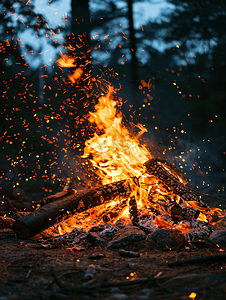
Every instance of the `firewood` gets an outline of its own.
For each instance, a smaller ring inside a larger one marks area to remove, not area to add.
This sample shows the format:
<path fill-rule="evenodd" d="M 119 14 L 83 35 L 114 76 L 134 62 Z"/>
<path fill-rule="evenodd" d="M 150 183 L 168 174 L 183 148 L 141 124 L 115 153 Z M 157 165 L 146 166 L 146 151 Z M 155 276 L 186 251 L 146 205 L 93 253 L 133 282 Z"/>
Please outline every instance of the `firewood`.
<path fill-rule="evenodd" d="M 182 211 L 182 209 L 180 205 L 175 202 L 171 201 L 171 200 L 166 198 L 165 200 L 159 199 L 158 199 L 155 201 L 153 201 L 153 198 L 150 194 L 148 198 L 151 204 L 154 208 L 159 210 L 164 213 L 166 213 L 173 217 L 177 217 L 181 215 Z"/>
<path fill-rule="evenodd" d="M 199 217 L 200 211 L 197 209 L 192 207 L 184 206 L 186 207 L 182 207 L 181 219 L 191 221 L 189 220 L 196 219 Z"/>
<path fill-rule="evenodd" d="M 204 208 L 208 208 L 207 204 L 202 201 L 197 195 L 194 190 L 190 189 L 189 187 L 184 185 L 180 180 L 168 171 L 167 170 L 164 166 L 164 162 L 161 160 L 155 158 L 148 160 L 145 164 L 147 173 L 156 177 L 157 178 L 165 185 L 177 195 L 181 197 L 184 201 L 188 201 L 192 206 L 192 202 L 198 202 L 200 206 Z"/>
<path fill-rule="evenodd" d="M 16 200 L 10 200 L 6 198 L 5 197 L 6 201 L 4 200 L 2 201 L 2 205 L 0 205 L 0 210 L 4 210 L 15 211 L 20 210 L 33 211 L 34 209 L 30 203 L 22 201 Z"/>
<path fill-rule="evenodd" d="M 58 200 L 63 197 L 67 195 L 75 194 L 75 190 L 73 189 L 71 190 L 63 190 L 59 192 L 57 192 L 57 193 L 46 197 L 40 200 L 39 205 L 42 206 L 43 206 L 51 202 L 57 201 Z"/>
<path fill-rule="evenodd" d="M 13 223 L 16 221 L 13 219 L 8 217 L 4 217 L 0 216 L 0 229 L 12 229 Z"/>
<path fill-rule="evenodd" d="M 130 186 L 125 179 L 124 180 L 109 184 L 99 187 L 90 189 L 86 191 L 64 197 L 59 200 L 50 203 L 36 210 L 29 214 L 14 222 L 13 229 L 16 233 L 19 238 L 23 238 L 28 239 L 34 236 L 42 231 L 74 214 L 75 213 L 84 211 L 92 207 L 100 205 L 106 201 L 109 201 L 118 197 L 120 198 L 129 197 L 131 190 Z"/>
<path fill-rule="evenodd" d="M 139 221 L 138 214 L 137 205 L 135 196 L 132 196 L 129 201 L 129 206 L 130 218 L 133 226 L 138 226 Z"/>

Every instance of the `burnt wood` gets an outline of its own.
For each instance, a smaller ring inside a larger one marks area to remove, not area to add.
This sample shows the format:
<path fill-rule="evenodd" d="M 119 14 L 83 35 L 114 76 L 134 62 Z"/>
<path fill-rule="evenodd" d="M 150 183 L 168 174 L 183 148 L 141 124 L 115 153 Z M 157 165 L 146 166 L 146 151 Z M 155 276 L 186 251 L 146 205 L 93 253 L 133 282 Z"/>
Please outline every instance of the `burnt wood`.
<path fill-rule="evenodd" d="M 129 200 L 129 208 L 130 218 L 133 226 L 138 226 L 139 221 L 138 214 L 137 204 L 135 196 L 132 196 Z"/>
<path fill-rule="evenodd" d="M 197 209 L 193 207 L 191 207 L 185 206 L 187 207 L 182 207 L 181 219 L 188 220 L 197 219 L 199 217 L 200 211 Z"/>
<path fill-rule="evenodd" d="M 9 217 L 6 217 L 0 216 L 0 229 L 12 229 L 13 225 L 13 224 L 15 221 L 15 220 Z"/>
<path fill-rule="evenodd" d="M 19 238 L 29 239 L 42 231 L 76 213 L 84 211 L 92 207 L 100 205 L 117 197 L 122 198 L 126 197 L 128 198 L 131 192 L 130 186 L 126 180 L 122 180 L 114 183 L 109 184 L 99 187 L 90 189 L 86 191 L 64 197 L 59 200 L 52 202 L 25 216 L 20 219 L 15 221 L 13 225 L 13 229 L 16 233 Z"/>
<path fill-rule="evenodd" d="M 202 201 L 195 192 L 195 191 L 184 185 L 179 179 L 169 172 L 166 168 L 169 165 L 164 166 L 164 162 L 161 160 L 155 158 L 149 160 L 144 164 L 146 167 L 146 172 L 151 175 L 155 176 L 157 178 L 165 185 L 177 195 L 181 197 L 183 200 L 188 201 L 192 206 L 192 202 L 198 202 L 200 206 L 204 208 L 208 208 L 207 204 Z"/>
<path fill-rule="evenodd" d="M 165 200 L 157 200 L 156 202 L 152 202 L 155 208 L 160 210 L 161 212 L 166 213 L 173 217 L 178 217 L 180 216 L 182 212 L 182 207 L 181 209 L 180 205 L 175 202 L 170 201 L 172 200 L 167 199 Z"/>
<path fill-rule="evenodd" d="M 58 200 L 62 198 L 67 195 L 75 194 L 75 190 L 71 189 L 73 190 L 66 191 L 68 190 L 64 190 L 52 195 L 46 197 L 40 200 L 39 205 L 42 206 L 46 205 L 47 204 Z"/>

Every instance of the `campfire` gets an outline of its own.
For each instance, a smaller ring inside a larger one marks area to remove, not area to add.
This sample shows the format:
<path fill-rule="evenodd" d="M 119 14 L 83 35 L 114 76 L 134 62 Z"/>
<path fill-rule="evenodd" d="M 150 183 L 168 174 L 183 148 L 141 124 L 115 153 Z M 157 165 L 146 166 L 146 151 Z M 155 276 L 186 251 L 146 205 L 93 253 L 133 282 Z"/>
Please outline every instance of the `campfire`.
<path fill-rule="evenodd" d="M 98 231 L 108 240 L 113 239 L 118 230 L 130 226 L 143 231 L 143 237 L 150 236 L 150 241 L 161 230 L 183 236 L 182 248 L 186 246 L 195 247 L 206 242 L 213 231 L 216 223 L 221 213 L 219 209 L 209 206 L 202 200 L 202 196 L 209 196 L 196 191 L 189 187 L 182 173 L 166 160 L 153 157 L 145 145 L 140 144 L 139 138 L 147 130 L 140 124 L 136 126 L 139 130 L 139 134 L 133 134 L 122 124 L 122 113 L 117 110 L 117 102 L 114 98 L 114 88 L 109 85 L 107 92 L 100 97 L 94 111 L 89 113 L 89 121 L 96 126 L 96 132 L 92 138 L 86 141 L 82 158 L 91 162 L 94 170 L 102 180 L 102 185 L 78 192 L 73 188 L 61 192 L 41 200 L 36 210 L 13 222 L 13 229 L 19 238 L 31 238 L 45 230 L 52 235 L 60 235 L 67 234 L 73 231 L 82 229 L 92 231 L 98 227 Z"/>

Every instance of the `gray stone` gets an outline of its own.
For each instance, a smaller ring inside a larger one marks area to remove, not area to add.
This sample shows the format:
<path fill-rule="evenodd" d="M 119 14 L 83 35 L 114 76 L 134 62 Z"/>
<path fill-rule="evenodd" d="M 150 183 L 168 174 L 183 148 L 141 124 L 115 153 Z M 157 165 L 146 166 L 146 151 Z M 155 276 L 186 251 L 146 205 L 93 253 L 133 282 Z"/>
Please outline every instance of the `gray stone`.
<path fill-rule="evenodd" d="M 124 247 L 132 242 L 137 242 L 143 240 L 145 240 L 146 236 L 144 232 L 137 227 L 133 226 L 129 226 L 124 228 L 118 230 L 118 231 L 112 241 L 110 241 L 107 245 L 108 248 L 124 248 Z"/>
<path fill-rule="evenodd" d="M 224 228 L 217 230 L 213 231 L 209 238 L 209 240 L 213 245 L 217 245 L 221 247 L 226 247 L 226 228 Z"/>
<path fill-rule="evenodd" d="M 150 242 L 150 246 L 153 248 L 164 250 L 164 251 L 169 250 L 174 250 L 172 251 L 183 249 L 185 246 L 185 238 L 182 232 L 178 230 L 168 229 L 156 229 L 155 231 L 147 236 L 147 240 Z"/>
<path fill-rule="evenodd" d="M 116 233 L 116 232 L 120 229 L 115 226 L 111 226 L 107 228 L 100 232 L 100 237 L 106 239 L 111 239 Z"/>
<path fill-rule="evenodd" d="M 102 239 L 99 235 L 99 233 L 94 232 L 90 232 L 87 234 L 87 238 L 86 238 L 88 242 L 89 242 L 93 245 L 91 246 L 101 246 L 105 244 L 106 242 L 106 240 Z"/>

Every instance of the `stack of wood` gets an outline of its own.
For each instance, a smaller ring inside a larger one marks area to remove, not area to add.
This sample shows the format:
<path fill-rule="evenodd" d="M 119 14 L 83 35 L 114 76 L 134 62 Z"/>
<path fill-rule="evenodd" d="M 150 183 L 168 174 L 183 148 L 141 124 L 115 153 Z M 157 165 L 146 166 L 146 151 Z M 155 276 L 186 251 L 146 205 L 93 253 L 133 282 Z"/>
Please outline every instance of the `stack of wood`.
<path fill-rule="evenodd" d="M 115 199 L 129 199 L 129 207 L 132 224 L 137 225 L 139 221 L 137 206 L 135 197 L 131 196 L 131 189 L 132 184 L 139 184 L 139 180 L 135 177 L 131 186 L 128 180 L 124 180 L 94 188 L 89 189 L 84 192 L 75 193 L 71 190 L 53 195 L 40 201 L 40 208 L 21 218 L 13 223 L 13 229 L 19 238 L 24 238 L 28 239 L 55 224 L 77 213 L 85 211 L 90 208 L 103 204 Z M 165 199 L 153 200 L 153 196 L 150 192 L 149 197 L 150 206 L 173 218 L 178 218 L 182 220 L 188 220 L 197 219 L 201 211 L 205 215 L 210 223 L 216 221 L 218 215 L 212 213 L 212 209 L 202 201 L 200 199 L 198 193 L 190 188 L 179 180 L 179 176 L 174 176 L 178 171 L 171 165 L 160 159 L 151 159 L 145 163 L 146 171 L 148 174 L 153 176 L 172 194 L 179 196 L 180 202 L 173 201 L 166 196 Z"/>

